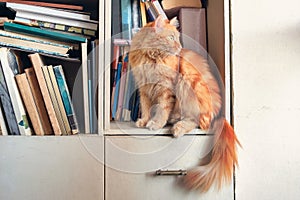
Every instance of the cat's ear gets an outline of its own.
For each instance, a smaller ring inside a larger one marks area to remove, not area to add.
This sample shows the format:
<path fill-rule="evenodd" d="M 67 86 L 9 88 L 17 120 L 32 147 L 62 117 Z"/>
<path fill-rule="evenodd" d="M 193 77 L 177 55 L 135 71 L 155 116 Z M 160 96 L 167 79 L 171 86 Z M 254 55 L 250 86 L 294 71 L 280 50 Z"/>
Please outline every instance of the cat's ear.
<path fill-rule="evenodd" d="M 165 24 L 166 24 L 165 19 L 161 16 L 163 15 L 159 15 L 155 21 L 154 22 L 154 28 L 159 29 L 164 28 Z"/>
<path fill-rule="evenodd" d="M 179 21 L 178 23 L 177 17 L 175 17 L 171 19 L 169 23 L 170 23 L 170 25 L 177 27 L 179 26 Z"/>

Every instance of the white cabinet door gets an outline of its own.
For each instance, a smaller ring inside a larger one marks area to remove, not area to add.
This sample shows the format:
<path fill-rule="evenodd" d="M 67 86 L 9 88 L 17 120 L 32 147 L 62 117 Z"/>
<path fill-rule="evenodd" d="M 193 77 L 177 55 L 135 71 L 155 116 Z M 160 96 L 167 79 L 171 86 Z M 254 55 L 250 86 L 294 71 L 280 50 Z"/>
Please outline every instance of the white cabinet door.
<path fill-rule="evenodd" d="M 182 176 L 161 176 L 155 175 L 156 170 L 185 170 L 197 165 L 201 159 L 205 157 L 210 150 L 211 143 L 213 138 L 212 136 L 195 136 L 189 135 L 178 139 L 170 138 L 172 137 L 156 136 L 105 136 L 105 160 L 106 164 L 105 175 L 105 200 L 117 200 L 121 199 L 128 200 L 159 200 L 157 199 L 167 200 L 233 200 L 233 184 L 224 187 L 218 192 L 215 188 L 204 194 L 197 192 L 192 192 L 185 189 L 181 184 Z"/>

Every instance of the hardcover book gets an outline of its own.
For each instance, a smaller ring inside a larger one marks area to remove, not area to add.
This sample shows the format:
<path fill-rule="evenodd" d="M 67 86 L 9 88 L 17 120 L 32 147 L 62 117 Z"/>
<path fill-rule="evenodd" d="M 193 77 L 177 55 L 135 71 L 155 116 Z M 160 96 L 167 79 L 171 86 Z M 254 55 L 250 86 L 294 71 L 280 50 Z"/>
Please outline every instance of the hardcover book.
<path fill-rule="evenodd" d="M 63 120 L 64 127 L 66 131 L 66 134 L 71 134 L 71 129 L 66 112 L 63 101 L 62 96 L 61 96 L 57 81 L 54 73 L 53 66 L 49 65 L 51 66 L 47 66 L 47 68 L 49 75 L 50 80 L 52 84 L 53 89 L 55 97 L 56 98 L 58 107 L 61 114 L 62 122 Z"/>
<path fill-rule="evenodd" d="M 30 68 L 24 69 L 31 91 L 39 116 L 44 131 L 44 135 L 49 135 L 53 134 L 53 132 L 48 114 L 47 113 L 47 112 L 43 98 L 38 82 L 36 75 L 33 68 L 32 67 Z"/>
<path fill-rule="evenodd" d="M 1 127 L 4 131 L 6 130 L 8 135 L 20 135 L 20 133 L 16 119 L 12 104 L 8 90 L 3 72 L 2 65 L 0 61 L 0 93 L 1 109 L 2 113 L 1 118 L 2 118 L 0 124 L 1 122 Z M 0 58 L 1 60 L 1 56 L 0 54 Z"/>
<path fill-rule="evenodd" d="M 54 109 L 55 114 L 57 119 L 58 119 L 59 126 L 62 131 L 63 136 L 64 135 L 68 133 L 65 126 L 62 114 L 58 103 L 57 99 L 50 76 L 48 70 L 48 66 L 42 66 L 42 69 L 46 83 L 48 91 L 49 91 L 50 96 Z"/>
<path fill-rule="evenodd" d="M 72 101 L 70 95 L 66 80 L 64 74 L 63 70 L 61 65 L 53 67 L 53 68 L 57 82 L 59 89 L 61 97 L 62 97 L 63 103 L 68 119 L 73 134 L 77 134 L 79 132 L 77 120 L 76 115 L 74 110 Z"/>
<path fill-rule="evenodd" d="M 54 109 L 54 105 L 53 105 L 47 85 L 42 68 L 44 65 L 44 64 L 39 54 L 37 53 L 33 54 L 30 54 L 29 57 L 33 65 L 33 66 L 40 88 L 45 104 L 48 115 L 53 129 L 55 135 L 60 135 L 64 132 L 63 131 L 60 126 L 56 113 Z"/>
<path fill-rule="evenodd" d="M 9 49 L 5 48 L 1 48 L 0 51 L 0 55 L 3 72 L 6 82 L 8 90 L 11 100 L 13 108 L 20 132 L 21 135 L 31 135 L 31 130 L 28 123 L 28 120 L 24 107 L 17 85 L 15 81 L 14 76 L 19 73 L 19 68 L 16 57 L 15 56 Z"/>
<path fill-rule="evenodd" d="M 5 31 L 0 30 L 0 46 L 11 47 L 12 47 L 23 50 L 28 50 L 33 51 L 38 53 L 42 53 L 60 56 L 67 57 L 69 56 L 68 52 L 70 51 L 71 47 L 72 46 L 68 46 L 50 42 L 45 41 L 41 40 L 35 40 L 24 35 L 19 35 L 15 34 Z"/>
<path fill-rule="evenodd" d="M 17 74 L 15 77 L 18 87 L 24 103 L 33 127 L 34 131 L 36 135 L 44 135 L 44 131 L 39 115 L 33 96 L 25 73 L 21 73 L 23 74 Z"/>
<path fill-rule="evenodd" d="M 42 29 L 19 24 L 7 22 L 4 22 L 4 29 L 7 31 L 15 32 L 24 34 L 35 35 L 42 37 L 55 39 L 56 40 L 74 43 L 83 43 L 87 41 L 88 40 L 84 37 L 79 36 L 75 36 L 58 32 L 53 31 L 49 30 Z"/>
<path fill-rule="evenodd" d="M 71 19 L 76 20 L 84 20 L 88 21 L 90 20 L 90 16 L 89 15 L 75 12 L 66 11 L 59 9 L 34 5 L 23 4 L 10 2 L 8 2 L 7 1 L 6 6 L 11 8 L 18 12 L 21 11 L 23 11 L 35 13 L 52 16 Z"/>

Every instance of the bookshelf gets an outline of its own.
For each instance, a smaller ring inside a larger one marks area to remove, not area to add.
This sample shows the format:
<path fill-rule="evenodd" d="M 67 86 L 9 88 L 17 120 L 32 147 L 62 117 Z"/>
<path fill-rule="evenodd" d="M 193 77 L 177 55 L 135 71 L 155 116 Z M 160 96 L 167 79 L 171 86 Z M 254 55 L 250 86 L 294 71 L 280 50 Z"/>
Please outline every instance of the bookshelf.
<path fill-rule="evenodd" d="M 231 75 L 230 68 L 230 39 L 229 30 L 230 26 L 229 21 L 229 0 L 219 1 L 213 0 L 208 2 L 208 5 L 206 10 L 207 26 L 207 43 L 208 53 L 217 67 L 225 87 L 225 103 L 226 107 L 225 111 L 227 120 L 231 120 L 230 110 L 231 94 L 231 84 L 230 79 Z M 124 123 L 117 123 L 110 120 L 110 84 L 110 70 L 105 70 L 104 77 L 104 95 L 105 99 L 104 104 L 104 119 L 103 123 L 104 133 L 109 132 L 117 132 L 123 128 L 128 129 L 128 125 L 124 125 Z M 105 69 L 109 69 L 112 61 L 111 54 L 112 48 L 111 39 L 120 37 L 119 33 L 116 37 L 112 36 L 112 16 L 111 16 L 113 0 L 112 0 L 105 3 L 105 11 L 106 9 L 105 18 L 105 52 L 104 65 Z"/>
<path fill-rule="evenodd" d="M 112 4 L 114 0 L 97 1 L 89 0 L 47 0 L 51 2 L 59 2 L 73 4 L 84 5 L 94 18 L 99 20 L 99 52 L 97 56 L 99 61 L 98 94 L 98 134 L 84 134 L 56 137 L 51 136 L 35 137 L 0 137 L 0 152 L 7 156 L 0 158 L 0 166 L 4 166 L 7 175 L 0 175 L 0 185 L 4 185 L 0 190 L 0 195 L 6 195 L 2 199 L 15 199 L 9 190 L 12 186 L 6 186 L 7 178 L 11 175 L 14 187 L 20 191 L 15 197 L 27 196 L 44 198 L 46 196 L 56 199 L 125 199 L 119 191 L 125 190 L 131 191 L 139 191 L 141 196 L 145 187 L 145 179 L 149 179 L 149 174 L 145 173 L 135 174 L 135 175 L 117 172 L 112 168 L 104 166 L 102 161 L 109 160 L 114 156 L 109 142 L 122 145 L 126 148 L 131 146 L 133 150 L 139 150 L 143 153 L 153 149 L 153 145 L 157 147 L 165 145 L 174 141 L 169 135 L 165 135 L 167 130 L 163 130 L 150 140 L 146 147 L 139 143 L 143 139 L 154 136 L 149 130 L 135 128 L 133 124 L 127 123 L 111 123 L 110 118 L 110 80 L 111 48 Z M 222 77 L 225 84 L 226 102 L 226 116 L 230 121 L 230 104 L 231 100 L 230 77 L 230 46 L 229 1 L 210 0 L 207 9 L 207 17 L 208 45 L 209 53 L 219 68 Z M 147 195 L 157 195 L 171 192 L 174 179 L 167 179 L 160 178 L 157 182 L 150 177 L 150 185 L 154 186 L 162 183 L 164 187 L 156 186 L 148 191 Z M 199 145 L 203 145 L 205 141 L 209 141 L 211 137 L 198 130 L 197 142 L 192 145 L 195 149 Z M 233 186 L 231 185 L 219 194 L 233 200 Z M 168 196 L 164 199 L 185 199 L 184 191 L 179 190 L 174 193 L 178 197 Z M 173 163 L 172 167 L 180 168 L 184 162 L 190 162 L 188 158 L 184 157 Z M 120 178 L 130 181 L 133 185 L 116 184 Z M 201 199 L 217 199 L 214 193 L 201 196 Z M 127 191 L 128 199 L 142 199 Z M 197 151 L 191 151 L 187 154 L 198 159 Z M 35 187 L 28 186 L 23 180 L 33 181 Z M 39 181 L 45 181 L 45 185 L 38 185 Z M 197 159 L 193 159 L 191 163 L 196 163 Z M 14 175 L 16 170 L 20 175 Z M 198 195 L 190 199 L 197 199 Z M 115 191 L 122 186 L 118 192 Z M 162 191 L 163 187 L 168 189 Z M 188 140 L 188 136 L 183 140 Z M 132 188 L 137 186 L 137 190 Z"/>

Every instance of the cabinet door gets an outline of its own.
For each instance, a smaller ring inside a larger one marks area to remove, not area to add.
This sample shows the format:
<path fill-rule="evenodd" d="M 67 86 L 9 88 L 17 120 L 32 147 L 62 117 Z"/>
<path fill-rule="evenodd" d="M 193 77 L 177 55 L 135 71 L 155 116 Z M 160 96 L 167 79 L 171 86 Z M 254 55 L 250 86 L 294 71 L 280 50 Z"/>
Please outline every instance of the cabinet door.
<path fill-rule="evenodd" d="M 146 137 L 140 136 L 135 137 L 131 136 L 107 136 L 105 139 L 105 157 L 106 162 L 105 177 L 105 199 L 110 200 L 123 199 L 138 200 L 142 199 L 151 200 L 163 199 L 164 200 L 203 200 L 229 200 L 234 199 L 233 194 L 233 184 L 223 187 L 220 191 L 212 189 L 211 191 L 203 194 L 186 190 L 181 184 L 182 176 L 160 176 L 155 174 L 156 170 L 185 170 L 197 165 L 202 157 L 203 159 L 209 152 L 213 136 L 194 136 L 190 135 L 177 139 L 161 136 L 150 136 Z"/>

